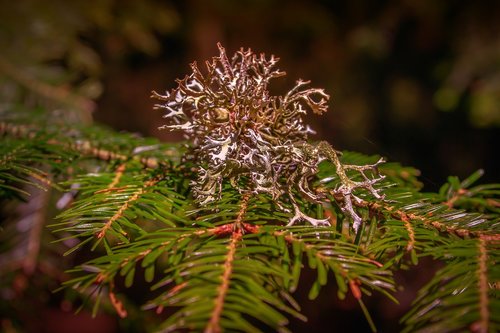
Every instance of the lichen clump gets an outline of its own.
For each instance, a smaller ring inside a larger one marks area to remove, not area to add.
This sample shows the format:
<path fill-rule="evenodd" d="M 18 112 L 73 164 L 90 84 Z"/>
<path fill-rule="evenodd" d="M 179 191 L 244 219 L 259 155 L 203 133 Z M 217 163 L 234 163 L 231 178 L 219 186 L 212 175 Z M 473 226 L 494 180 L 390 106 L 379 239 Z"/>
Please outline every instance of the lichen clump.
<path fill-rule="evenodd" d="M 318 171 L 318 164 L 325 159 L 335 163 L 341 184 L 334 194 L 341 194 L 343 199 L 339 203 L 342 209 L 354 218 L 355 226 L 360 224 L 360 219 L 352 207 L 352 200 L 360 200 L 352 193 L 355 188 L 364 188 L 380 199 L 378 192 L 372 186 L 377 178 L 369 180 L 364 171 L 374 169 L 381 161 L 369 166 L 344 166 L 339 162 L 336 151 L 325 141 L 315 146 L 307 143 L 308 135 L 313 132 L 303 121 L 302 117 L 308 110 L 318 114 L 326 113 L 329 96 L 321 89 L 304 88 L 310 82 L 298 80 L 295 86 L 283 96 L 271 96 L 268 90 L 269 81 L 286 74 L 274 67 L 279 59 L 272 56 L 268 59 L 263 53 L 258 56 L 250 50 L 238 50 L 230 60 L 222 46 L 218 44 L 220 55 L 206 62 L 206 72 L 202 73 L 195 62 L 191 64 L 192 73 L 177 82 L 179 86 L 164 95 L 153 92 L 153 97 L 162 102 L 154 107 L 165 110 L 168 123 L 160 128 L 175 130 L 182 130 L 192 143 L 192 156 L 198 168 L 197 179 L 192 182 L 192 191 L 197 203 L 203 205 L 218 199 L 221 193 L 223 182 L 227 180 L 242 193 L 268 193 L 283 211 L 294 213 L 290 225 L 299 220 L 305 220 L 315 225 L 328 224 L 328 220 L 320 220 L 307 216 L 300 211 L 296 198 L 297 193 L 312 202 L 321 202 L 325 200 L 325 193 L 311 190 L 310 183 Z M 346 176 L 345 170 L 354 168 L 363 175 L 365 182 L 355 182 Z"/>

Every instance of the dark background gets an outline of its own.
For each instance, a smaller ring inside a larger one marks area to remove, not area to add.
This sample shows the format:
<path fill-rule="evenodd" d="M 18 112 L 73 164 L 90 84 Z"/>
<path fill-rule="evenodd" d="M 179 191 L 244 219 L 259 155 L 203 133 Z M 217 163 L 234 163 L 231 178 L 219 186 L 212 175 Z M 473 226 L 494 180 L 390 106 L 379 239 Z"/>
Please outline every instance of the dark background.
<path fill-rule="evenodd" d="M 340 150 L 353 150 L 369 154 L 378 154 L 421 170 L 425 190 L 437 190 L 450 174 L 463 178 L 482 167 L 486 172 L 482 182 L 498 182 L 500 121 L 500 1 L 438 1 L 430 0 L 382 1 L 297 1 L 261 0 L 117 1 L 70 1 L 0 1 L 0 92 L 3 107 L 7 102 L 76 110 L 82 114 L 91 111 L 94 120 L 120 130 L 130 131 L 167 140 L 179 140 L 180 135 L 156 130 L 162 123 L 161 113 L 152 110 L 151 90 L 162 92 L 175 87 L 175 80 L 190 72 L 188 64 L 196 59 L 200 64 L 218 54 L 216 43 L 221 42 L 230 54 L 242 47 L 281 57 L 278 67 L 288 73 L 287 77 L 276 80 L 273 90 L 282 95 L 292 87 L 296 79 L 312 80 L 312 86 L 322 88 L 331 95 L 329 112 L 322 116 L 308 116 L 308 121 L 318 134 L 313 138 L 327 140 Z M 316 302 L 307 302 L 308 275 L 304 274 L 303 288 L 297 295 L 309 320 L 308 325 L 294 321 L 290 328 L 296 332 L 335 332 L 368 331 L 368 326 L 354 299 L 338 302 L 334 285 L 325 288 Z M 397 294 L 402 306 L 392 306 L 381 296 L 366 301 L 381 332 L 395 332 L 399 330 L 398 322 L 428 274 L 415 270 L 397 277 L 406 288 Z M 59 329 L 83 327 L 73 323 L 66 324 L 55 314 L 47 325 L 60 323 Z M 30 82 L 55 87 L 51 94 L 34 89 Z M 67 92 L 84 98 L 69 104 L 64 96 Z M 15 73 L 23 73 L 29 80 L 21 80 Z M 435 262 L 420 267 L 431 270 Z M 117 328 L 111 324 L 110 332 Z"/>
<path fill-rule="evenodd" d="M 230 54 L 242 47 L 280 57 L 279 68 L 288 72 L 288 77 L 277 80 L 272 88 L 279 95 L 289 90 L 297 79 L 312 80 L 312 86 L 324 88 L 331 96 L 329 113 L 320 117 L 310 116 L 308 121 L 319 134 L 314 139 L 326 139 L 340 150 L 354 150 L 369 154 L 379 154 L 422 170 L 426 190 L 436 190 L 449 174 L 464 178 L 479 168 L 486 170 L 484 181 L 496 181 L 499 165 L 496 146 L 499 141 L 500 113 L 500 3 L 496 1 L 444 1 L 422 0 L 387 1 L 211 0 L 165 1 L 155 0 L 47 1 L 27 0 L 15 2 L 0 0 L 0 45 L 2 49 L 0 60 L 0 95 L 3 101 L 43 104 L 43 99 L 65 103 L 63 110 L 68 114 L 68 104 L 77 109 L 93 110 L 93 119 L 119 130 L 132 131 L 169 140 L 178 136 L 157 130 L 162 115 L 152 110 L 151 90 L 164 91 L 175 87 L 175 78 L 181 78 L 189 72 L 188 64 L 196 59 L 200 64 L 218 54 L 216 43 L 221 42 Z M 40 83 L 55 87 L 56 91 L 35 90 L 38 100 L 28 93 Z M 30 89 L 19 90 L 3 75 Z M 64 98 L 67 91 L 81 98 Z M 17 73 L 29 77 L 23 81 Z"/>
<path fill-rule="evenodd" d="M 274 87 L 280 94 L 286 92 L 298 78 L 312 80 L 312 86 L 324 88 L 331 96 L 329 113 L 321 117 L 310 116 L 308 120 L 319 134 L 314 139 L 326 139 L 339 149 L 354 150 L 369 154 L 379 154 L 422 170 L 426 190 L 436 190 L 450 174 L 463 178 L 482 167 L 487 172 L 483 181 L 497 181 L 500 114 L 500 26 L 497 21 L 500 14 L 498 2 L 467 1 L 223 1 L 192 0 L 172 5 L 175 23 L 170 32 L 159 37 L 160 49 L 153 57 L 135 52 L 123 53 L 109 46 L 111 36 L 96 31 L 99 46 L 104 57 L 104 93 L 98 101 L 99 107 L 94 115 L 96 120 L 109 124 L 116 128 L 129 130 L 169 139 L 170 135 L 155 130 L 161 122 L 158 112 L 150 111 L 152 102 L 147 98 L 150 90 L 165 91 L 175 86 L 174 79 L 189 73 L 188 63 L 194 60 L 202 62 L 218 54 L 216 43 L 221 42 L 230 54 L 242 47 L 281 57 L 279 67 L 289 73 L 285 79 L 277 80 Z"/>

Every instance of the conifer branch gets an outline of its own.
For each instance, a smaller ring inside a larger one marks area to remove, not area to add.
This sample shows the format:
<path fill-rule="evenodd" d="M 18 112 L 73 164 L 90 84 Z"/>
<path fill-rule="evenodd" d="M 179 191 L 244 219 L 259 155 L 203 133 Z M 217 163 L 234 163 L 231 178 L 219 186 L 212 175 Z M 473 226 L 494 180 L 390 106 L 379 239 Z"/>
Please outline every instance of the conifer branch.
<path fill-rule="evenodd" d="M 415 232 L 410 220 L 407 215 L 401 215 L 401 219 L 403 222 L 407 231 L 408 231 L 408 242 L 406 248 L 406 249 L 408 252 L 412 250 L 414 248 L 416 240 L 415 239 Z"/>
<path fill-rule="evenodd" d="M 99 239 L 103 238 L 106 234 L 107 230 L 111 228 L 113 223 L 117 220 L 122 217 L 125 211 L 129 208 L 131 204 L 139 198 L 142 194 L 146 192 L 148 188 L 156 184 L 160 179 L 153 179 L 144 183 L 143 187 L 140 188 L 129 197 L 129 198 L 105 224 L 97 234 L 97 238 Z"/>
<path fill-rule="evenodd" d="M 278 230 L 273 233 L 276 237 L 284 237 L 285 241 L 293 248 L 294 256 L 300 258 L 302 257 L 302 252 L 307 256 L 310 267 L 317 270 L 317 280 L 310 292 L 309 297 L 312 299 L 318 295 L 320 287 L 326 284 L 328 271 L 332 270 L 339 289 L 338 293 L 340 298 L 344 298 L 348 288 L 356 299 L 361 299 L 361 291 L 360 286 L 363 285 L 379 291 L 392 298 L 388 292 L 394 290 L 394 282 L 390 274 L 381 270 L 382 264 L 364 254 L 359 253 L 361 249 L 346 239 L 338 238 L 340 235 L 330 230 L 324 230 L 317 233 L 309 228 L 293 228 L 285 231 Z M 298 276 L 295 276 L 291 288 L 292 292 L 296 287 L 298 282 Z"/>
<path fill-rule="evenodd" d="M 227 294 L 230 282 L 233 269 L 233 264 L 235 252 L 237 247 L 240 242 L 242 237 L 242 233 L 239 228 L 233 232 L 228 247 L 228 252 L 223 267 L 223 274 L 221 278 L 221 284 L 218 289 L 218 293 L 216 298 L 214 301 L 215 305 L 213 309 L 207 326 L 205 329 L 205 333 L 217 333 L 221 332 L 221 328 L 219 323 L 222 312 L 224 305 L 225 298 Z"/>
<path fill-rule="evenodd" d="M 432 256 L 443 261 L 446 265 L 436 273 L 429 283 L 420 290 L 411 310 L 402 320 L 407 324 L 404 332 L 425 331 L 453 331 L 467 328 L 474 332 L 484 332 L 497 331 L 500 327 L 500 316 L 496 310 L 500 305 L 499 291 L 491 287 L 490 281 L 497 281 L 500 272 L 495 264 L 498 260 L 498 249 L 500 244 L 498 235 L 485 236 L 469 239 L 456 238 L 452 239 L 440 238 L 435 244 L 430 244 L 424 253 Z"/>
<path fill-rule="evenodd" d="M 489 298 L 488 293 L 489 289 L 488 280 L 488 270 L 487 265 L 488 251 L 486 246 L 487 240 L 483 237 L 479 237 L 478 242 L 478 254 L 479 254 L 477 271 L 476 271 L 478 283 L 479 299 L 480 316 L 480 320 L 473 324 L 473 331 L 480 333 L 485 333 L 489 331 Z"/>
<path fill-rule="evenodd" d="M 53 146 L 57 146 L 63 149 L 68 149 L 76 153 L 82 154 L 85 156 L 92 157 L 104 161 L 109 161 L 113 160 L 125 162 L 129 160 L 133 160 L 138 162 L 148 168 L 154 169 L 169 166 L 168 162 L 164 161 L 160 162 L 158 158 L 155 157 L 141 156 L 126 154 L 96 146 L 90 140 L 82 139 L 64 141 L 60 138 L 47 138 L 46 143 Z M 24 124 L 16 124 L 5 122 L 0 122 L 0 135 L 8 134 L 14 137 L 19 138 L 35 139 L 40 133 L 36 127 Z M 10 155 L 5 155 L 4 158 L 8 159 Z M 49 133 L 53 135 L 55 133 Z M 131 152 L 135 150 L 134 148 Z"/>
<path fill-rule="evenodd" d="M 117 297 L 115 293 L 114 292 L 114 283 L 110 282 L 109 286 L 108 295 L 111 303 L 116 312 L 119 316 L 121 318 L 126 318 L 128 314 L 128 313 L 123 304 Z"/>
<path fill-rule="evenodd" d="M 106 189 L 96 191 L 95 194 L 102 193 L 119 190 L 121 190 L 115 187 L 120 181 L 126 169 L 126 164 L 124 163 L 118 166 L 115 171 L 115 175 L 112 181 L 106 188 Z"/>
<path fill-rule="evenodd" d="M 299 80 L 289 92 L 281 96 L 271 96 L 268 90 L 269 81 L 285 74 L 274 67 L 278 59 L 241 49 L 231 59 L 219 44 L 220 55 L 207 64 L 205 74 L 194 62 L 191 74 L 179 81 L 177 87 L 164 95 L 153 93 L 168 122 L 163 128 L 184 130 L 192 145 L 165 145 L 152 140 L 103 130 L 97 127 L 84 128 L 39 120 L 20 121 L 14 118 L 0 122 L 0 135 L 5 139 L 0 146 L 0 194 L 3 200 L 14 198 L 24 191 L 24 185 L 57 186 L 58 179 L 75 200 L 59 214 L 56 225 L 60 240 L 78 242 L 67 252 L 91 250 L 94 258 L 70 271 L 72 279 L 63 283 L 96 300 L 96 312 L 100 298 L 105 296 L 120 318 L 128 316 L 127 288 L 132 288 L 138 272 L 144 272 L 144 280 L 156 293 L 143 307 L 161 313 L 165 307 L 177 309 L 158 327 L 165 332 L 202 331 L 209 333 L 235 330 L 253 332 L 270 329 L 286 332 L 287 315 L 302 319 L 299 306 L 290 293 L 297 289 L 303 267 L 307 264 L 317 275 L 309 294 L 311 300 L 319 295 L 323 286 L 332 280 L 337 283 L 339 299 L 351 292 L 373 327 L 362 298 L 374 290 L 391 298 L 396 285 L 391 272 L 405 266 L 408 261 L 416 265 L 420 256 L 431 256 L 444 265 L 421 291 L 412 309 L 405 317 L 406 331 L 434 331 L 470 329 L 479 332 L 500 330 L 498 287 L 490 286 L 499 280 L 500 272 L 497 267 L 500 238 L 497 201 L 500 186 L 495 184 L 469 188 L 482 172 L 476 173 L 461 183 L 454 177 L 437 193 L 421 193 L 416 170 L 357 153 L 336 151 L 328 142 L 308 142 L 310 130 L 301 117 L 307 110 L 320 114 L 326 111 L 329 96 L 321 89 L 304 89 L 308 81 Z M 116 291 L 115 284 L 122 279 L 125 289 Z M 40 229 L 31 229 L 35 237 Z"/>
<path fill-rule="evenodd" d="M 244 195 L 240 204 L 240 209 L 232 227 L 233 229 L 228 247 L 228 251 L 226 257 L 223 267 L 223 274 L 221 278 L 221 284 L 218 289 L 218 293 L 216 298 L 214 301 L 215 305 L 213 309 L 207 326 L 205 329 L 205 333 L 219 333 L 221 329 L 219 321 L 223 310 L 225 298 L 227 294 L 232 274 L 234 257 L 237 247 L 241 241 L 242 237 L 242 225 L 244 220 L 244 216 L 248 207 L 249 195 Z"/>
<path fill-rule="evenodd" d="M 465 189 L 461 188 L 446 201 L 443 204 L 449 207 L 450 209 L 454 207 L 455 202 L 464 196 L 468 194 L 468 191 Z"/>
<path fill-rule="evenodd" d="M 434 217 L 434 213 L 430 211 L 423 215 L 416 212 L 407 212 L 394 206 L 389 203 L 382 203 L 362 201 L 356 205 L 360 207 L 367 207 L 376 212 L 388 213 L 392 217 L 404 222 L 416 221 L 420 222 L 429 227 L 465 238 L 470 237 L 479 237 L 492 234 L 492 231 L 488 230 L 471 230 L 450 225 Z M 476 221 L 476 225 L 485 220 L 479 216 L 469 215 L 459 211 L 451 211 L 449 217 L 453 218 L 466 217 L 470 218 Z M 429 206 L 427 207 L 434 211 L 441 210 L 439 206 Z M 422 207 L 423 203 L 419 203 L 416 207 Z M 408 229 L 410 238 L 411 241 L 410 229 Z"/>

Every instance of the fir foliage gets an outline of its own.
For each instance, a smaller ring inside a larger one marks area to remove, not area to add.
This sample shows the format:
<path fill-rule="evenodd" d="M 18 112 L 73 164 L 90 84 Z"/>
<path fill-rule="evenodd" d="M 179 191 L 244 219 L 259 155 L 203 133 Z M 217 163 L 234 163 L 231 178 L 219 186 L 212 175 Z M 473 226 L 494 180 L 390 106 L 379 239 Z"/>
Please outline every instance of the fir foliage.
<path fill-rule="evenodd" d="M 150 285 L 151 291 L 143 305 L 143 311 L 154 311 L 163 321 L 155 330 L 166 332 L 189 330 L 210 332 L 231 331 L 259 332 L 271 329 L 285 333 L 290 316 L 306 320 L 292 294 L 301 286 L 300 276 L 305 266 L 317 273 L 309 294 L 310 299 L 316 298 L 327 283 L 336 283 L 340 300 L 352 293 L 375 331 L 375 326 L 362 300 L 376 291 L 395 301 L 393 294 L 398 287 L 392 272 L 417 264 L 421 257 L 430 257 L 443 262 L 443 266 L 422 289 L 410 312 L 402 319 L 408 332 L 440 332 L 453 331 L 494 332 L 500 330 L 500 320 L 498 252 L 500 244 L 499 227 L 499 184 L 473 186 L 481 174 L 481 170 L 462 182 L 452 176 L 439 193 L 422 193 L 416 170 L 393 163 L 385 163 L 378 157 L 349 152 L 338 153 L 329 144 L 308 142 L 300 118 L 294 118 L 298 138 L 287 140 L 280 127 L 267 131 L 252 131 L 260 118 L 251 119 L 247 133 L 226 142 L 207 136 L 207 132 L 189 132 L 191 144 L 166 144 L 93 126 L 81 127 L 57 123 L 45 124 L 40 120 L 16 119 L 7 115 L 1 125 L 0 192 L 3 203 L 29 199 L 30 186 L 56 189 L 58 216 L 50 225 L 59 243 L 72 244 L 65 254 L 89 252 L 92 258 L 72 268 L 62 285 L 78 291 L 94 304 L 96 314 L 100 304 L 109 304 L 122 319 L 130 315 L 126 291 L 140 280 Z M 289 115 L 302 110 L 300 104 L 293 104 L 290 110 L 258 89 L 268 103 L 259 104 L 268 115 L 281 110 Z M 214 113 L 217 126 L 233 117 L 233 107 Z M 241 52 L 234 59 L 247 58 L 266 69 L 266 57 L 251 57 L 250 51 Z M 195 118 L 199 101 L 191 100 L 189 113 Z M 310 93 L 304 93 L 296 99 L 309 102 Z M 280 168 L 268 170 L 266 164 L 280 163 Z M 177 119 L 174 128 L 194 128 L 181 124 Z M 255 173 L 267 171 L 266 182 Z M 244 77 L 246 85 L 260 81 Z M 267 144 L 263 133 L 275 137 Z M 259 108 L 257 104 L 244 102 L 243 106 Z M 185 78 L 179 89 L 193 82 Z M 245 159 L 251 153 L 258 153 L 260 157 Z M 8 248 L 4 248 L 3 261 L 7 260 Z M 171 111 L 174 105 L 166 103 L 165 109 Z M 207 119 L 194 119 L 206 125 Z M 219 62 L 226 55 L 221 51 Z"/>

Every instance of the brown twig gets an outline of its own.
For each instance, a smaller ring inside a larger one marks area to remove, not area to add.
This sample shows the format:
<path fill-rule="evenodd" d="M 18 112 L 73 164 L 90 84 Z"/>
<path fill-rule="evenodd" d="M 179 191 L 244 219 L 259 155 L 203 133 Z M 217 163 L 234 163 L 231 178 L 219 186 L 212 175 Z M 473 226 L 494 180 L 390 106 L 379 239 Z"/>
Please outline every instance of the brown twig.
<path fill-rule="evenodd" d="M 126 168 L 126 164 L 124 163 L 119 165 L 115 172 L 115 175 L 111 183 L 104 189 L 94 192 L 95 194 L 111 192 L 112 191 L 120 191 L 126 188 L 128 187 L 126 187 L 116 188 L 115 186 L 119 183 L 124 173 Z"/>
<path fill-rule="evenodd" d="M 228 291 L 232 272 L 233 270 L 233 263 L 237 246 L 240 241 L 242 237 L 242 233 L 240 229 L 237 229 L 232 235 L 230 243 L 228 247 L 228 251 L 225 262 L 223 267 L 224 271 L 221 281 L 222 282 L 218 289 L 218 294 L 215 300 L 215 306 L 212 312 L 210 320 L 205 330 L 205 333 L 217 333 L 221 331 L 220 325 L 219 323 L 223 308 L 226 295 Z"/>
<path fill-rule="evenodd" d="M 124 212 L 128 209 L 131 203 L 135 201 L 144 193 L 145 193 L 146 189 L 156 184 L 160 179 L 153 179 L 144 183 L 144 186 L 134 193 L 132 195 L 118 210 L 104 225 L 101 229 L 97 234 L 97 238 L 100 239 L 104 237 L 106 233 L 111 227 L 114 222 L 123 216 Z"/>
<path fill-rule="evenodd" d="M 408 252 L 412 250 L 414 248 L 415 242 L 415 232 L 413 226 L 410 221 L 410 220 L 407 215 L 401 215 L 401 219 L 404 224 L 408 234 L 408 242 L 406 248 L 406 249 Z"/>
<path fill-rule="evenodd" d="M 215 306 L 212 312 L 209 323 L 205 329 L 205 333 L 217 333 L 221 332 L 220 322 L 225 300 L 229 287 L 233 268 L 233 264 L 237 247 L 243 236 L 243 228 L 242 228 L 244 216 L 246 213 L 248 207 L 249 195 L 244 195 L 240 207 L 237 217 L 233 224 L 233 229 L 226 257 L 223 268 L 223 274 L 221 278 L 221 284 L 218 289 L 218 293 L 214 302 Z"/>
<path fill-rule="evenodd" d="M 490 315 L 489 310 L 489 301 L 488 294 L 489 288 L 487 272 L 488 268 L 488 253 L 487 244 L 489 239 L 485 237 L 479 237 L 478 242 L 478 251 L 479 255 L 478 262 L 478 267 L 476 272 L 478 280 L 479 300 L 479 305 L 480 319 L 471 326 L 471 330 L 476 333 L 484 333 L 488 332 L 489 320 Z"/>
<path fill-rule="evenodd" d="M 127 317 L 128 314 L 122 302 L 118 299 L 114 293 L 112 288 L 110 288 L 108 294 L 112 305 L 117 313 L 120 317 L 120 318 L 124 318 Z"/>
<path fill-rule="evenodd" d="M 454 195 L 445 202 L 442 204 L 444 204 L 450 208 L 453 208 L 455 202 L 468 193 L 468 190 L 461 188 L 454 194 Z"/>
<path fill-rule="evenodd" d="M 442 222 L 436 221 L 424 216 L 413 213 L 408 213 L 400 209 L 396 209 L 388 204 L 387 202 L 383 203 L 361 201 L 356 203 L 356 206 L 361 207 L 368 208 L 373 211 L 379 213 L 384 211 L 389 214 L 394 218 L 401 221 L 406 221 L 410 222 L 415 221 L 419 221 L 425 225 L 452 234 L 465 238 L 468 237 L 500 237 L 500 234 L 493 234 L 487 231 L 478 231 L 450 226 Z"/>
<path fill-rule="evenodd" d="M 59 146 L 76 151 L 86 156 L 90 156 L 100 160 L 108 161 L 111 160 L 126 161 L 130 159 L 137 161 L 147 168 L 155 169 L 163 166 L 167 166 L 166 162 L 159 161 L 157 158 L 136 156 L 130 157 L 129 156 L 94 146 L 90 141 L 84 140 L 73 143 L 66 142 L 55 139 L 49 139 L 46 143 L 53 145 Z M 0 122 L 0 135 L 8 134 L 14 137 L 32 139 L 36 137 L 37 129 L 33 126 L 13 124 L 4 122 Z M 2 159 L 4 160 L 11 155 L 8 155 Z"/>

